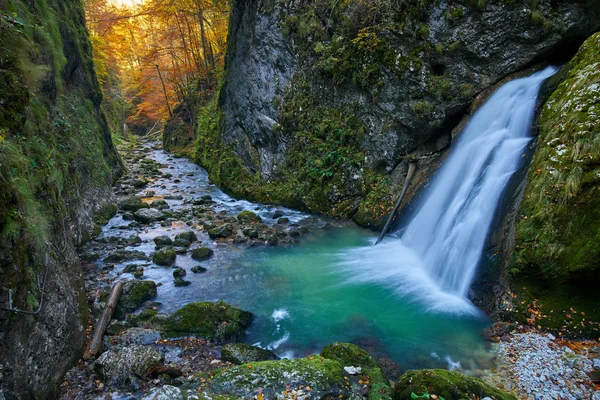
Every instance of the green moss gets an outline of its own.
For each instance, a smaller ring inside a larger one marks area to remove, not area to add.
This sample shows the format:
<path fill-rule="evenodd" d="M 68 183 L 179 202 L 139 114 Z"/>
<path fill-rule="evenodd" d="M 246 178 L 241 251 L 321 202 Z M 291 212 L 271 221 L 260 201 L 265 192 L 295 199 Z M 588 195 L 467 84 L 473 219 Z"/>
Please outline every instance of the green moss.
<path fill-rule="evenodd" d="M 176 257 L 176 253 L 173 247 L 168 246 L 159 249 L 153 254 L 152 261 L 156 264 L 162 266 L 171 266 L 175 263 Z"/>
<path fill-rule="evenodd" d="M 242 223 L 260 222 L 262 221 L 260 217 L 252 211 L 247 210 L 241 212 L 237 215 L 237 219 Z"/>
<path fill-rule="evenodd" d="M 143 303 L 156 297 L 157 293 L 157 287 L 155 282 L 151 281 L 130 281 L 125 284 L 117 306 L 115 310 L 115 318 L 119 319 L 124 317 L 126 313 L 132 312 L 139 308 Z"/>
<path fill-rule="evenodd" d="M 600 71 L 597 66 L 600 49 L 600 34 L 595 34 L 585 42 L 569 65 L 569 71 L 566 78 L 553 93 L 543 107 L 539 120 L 538 148 L 531 165 L 528 182 L 521 208 L 521 216 L 518 220 L 517 229 L 518 246 L 512 259 L 512 272 L 539 273 L 548 279 L 567 280 L 577 274 L 595 271 L 598 265 L 596 261 L 600 255 L 600 229 L 600 120 L 596 117 L 600 106 Z"/>
<path fill-rule="evenodd" d="M 194 260 L 201 261 L 207 260 L 213 256 L 214 252 L 212 249 L 205 247 L 201 247 L 192 250 L 191 256 Z"/>
<path fill-rule="evenodd" d="M 515 396 L 503 392 L 489 385 L 478 379 L 466 376 L 456 372 L 438 369 L 428 369 L 424 370 L 411 370 L 407 372 L 398 379 L 394 388 L 393 395 L 393 400 L 400 400 L 411 399 L 412 393 L 418 396 L 422 396 L 426 394 L 442 397 L 446 400 L 454 400 L 489 397 L 494 400 L 516 400 Z"/>
<path fill-rule="evenodd" d="M 271 351 L 262 349 L 258 347 L 240 343 L 226 344 L 221 351 L 221 360 L 236 364 L 240 364 L 252 362 L 272 360 L 276 360 L 277 356 Z"/>
<path fill-rule="evenodd" d="M 182 336 L 190 334 L 204 338 L 219 341 L 236 339 L 242 336 L 245 329 L 249 327 L 253 317 L 250 313 L 231 306 L 221 301 L 215 303 L 205 302 L 190 303 L 180 309 L 170 316 L 164 323 L 163 328 L 167 336 Z"/>

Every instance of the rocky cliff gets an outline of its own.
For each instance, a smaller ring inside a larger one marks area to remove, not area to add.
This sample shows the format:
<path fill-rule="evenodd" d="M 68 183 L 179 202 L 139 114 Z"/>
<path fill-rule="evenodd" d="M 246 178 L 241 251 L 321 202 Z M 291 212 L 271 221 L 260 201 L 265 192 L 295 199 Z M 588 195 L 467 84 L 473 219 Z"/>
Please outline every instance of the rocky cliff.
<path fill-rule="evenodd" d="M 208 169 L 214 181 L 235 194 L 264 201 L 281 203 L 334 216 L 352 217 L 364 226 L 380 226 L 391 207 L 406 174 L 408 161 L 418 160 L 417 185 L 425 182 L 438 155 L 451 145 L 451 133 L 478 93 L 508 75 L 540 61 L 566 61 L 582 41 L 599 27 L 600 6 L 595 1 L 458 1 L 450 3 L 436 0 L 399 2 L 376 0 L 370 2 L 318 0 L 298 1 L 235 1 L 232 8 L 225 77 L 218 104 L 198 129 L 198 162 Z"/>
<path fill-rule="evenodd" d="M 113 212 L 111 183 L 122 167 L 113 147 L 104 116 L 99 109 L 102 97 L 95 74 L 81 0 L 47 0 L 35 1 L 7 0 L 0 3 L 0 231 L 0 398 L 13 392 L 25 398 L 49 399 L 55 396 L 60 378 L 80 355 L 85 343 L 85 328 L 87 324 L 87 306 L 80 266 L 74 247 L 100 230 L 94 221 L 105 218 Z"/>

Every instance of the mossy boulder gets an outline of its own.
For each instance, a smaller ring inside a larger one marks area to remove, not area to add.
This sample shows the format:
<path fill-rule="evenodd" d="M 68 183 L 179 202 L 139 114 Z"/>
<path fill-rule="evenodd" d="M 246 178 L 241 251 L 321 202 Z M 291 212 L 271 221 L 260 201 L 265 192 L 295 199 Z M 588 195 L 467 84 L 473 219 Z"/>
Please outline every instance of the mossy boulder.
<path fill-rule="evenodd" d="M 467 376 L 453 371 L 438 369 L 428 369 L 424 370 L 411 370 L 399 377 L 394 388 L 392 398 L 395 400 L 404 400 L 413 398 L 412 393 L 421 396 L 426 393 L 442 397 L 446 400 L 456 400 L 488 397 L 494 400 L 516 400 L 515 396 L 503 392 L 487 384 L 479 379 Z"/>
<path fill-rule="evenodd" d="M 187 232 L 182 232 L 176 235 L 175 238 L 176 240 L 179 239 L 187 240 L 188 242 L 192 243 L 198 240 L 196 234 L 192 231 L 185 231 Z"/>
<path fill-rule="evenodd" d="M 107 263 L 120 263 L 125 261 L 138 260 L 148 260 L 144 252 L 138 251 L 133 251 L 119 250 L 112 253 L 105 257 L 103 261 Z"/>
<path fill-rule="evenodd" d="M 346 388 L 344 377 L 344 370 L 339 362 L 316 356 L 310 356 L 302 359 L 255 362 L 233 367 L 219 372 L 211 380 L 208 386 L 208 390 L 215 393 L 229 395 L 239 398 L 255 392 L 258 387 L 262 387 L 266 397 L 273 398 L 285 390 L 288 383 L 293 390 L 302 386 L 311 388 L 310 394 L 312 398 L 322 398 L 326 395 L 335 396 L 346 396 L 352 391 Z"/>
<path fill-rule="evenodd" d="M 215 227 L 211 229 L 208 230 L 208 234 L 211 239 L 215 239 L 224 238 L 230 237 L 233 233 L 232 225 L 228 224 L 223 224 L 225 225 Z"/>
<path fill-rule="evenodd" d="M 112 203 L 108 203 L 101 208 L 96 214 L 93 221 L 99 225 L 106 225 L 112 217 L 116 215 L 118 208 L 116 204 Z"/>
<path fill-rule="evenodd" d="M 190 246 L 191 246 L 191 242 L 186 239 L 180 238 L 176 238 L 173 242 L 173 246 L 177 247 L 181 247 L 186 248 Z"/>
<path fill-rule="evenodd" d="M 234 307 L 222 301 L 215 302 L 217 303 L 205 302 L 198 302 L 187 304 L 168 317 L 163 326 L 163 330 L 167 336 L 173 337 L 191 335 L 216 341 L 233 340 L 240 338 L 243 334 L 245 329 L 249 327 L 252 320 L 252 314 Z"/>
<path fill-rule="evenodd" d="M 247 210 L 239 213 L 237 216 L 238 221 L 242 223 L 251 223 L 255 222 L 257 223 L 262 221 L 262 220 L 258 215 L 251 211 Z"/>
<path fill-rule="evenodd" d="M 156 209 L 149 208 L 147 209 L 142 209 L 138 210 L 134 213 L 134 217 L 136 221 L 141 223 L 148 224 L 152 223 L 159 220 L 163 220 L 165 217 L 164 213 Z"/>
<path fill-rule="evenodd" d="M 350 343 L 336 342 L 325 347 L 321 352 L 321 356 L 330 359 L 338 361 L 344 366 L 361 367 L 361 373 L 370 376 L 371 392 L 377 393 L 381 396 L 391 396 L 391 389 L 382 367 L 377 360 L 376 360 L 360 347 Z"/>
<path fill-rule="evenodd" d="M 139 198 L 135 196 L 129 196 L 122 200 L 119 204 L 119 208 L 123 211 L 135 212 L 143 208 L 147 208 L 150 206 L 149 205 L 145 203 Z"/>
<path fill-rule="evenodd" d="M 158 236 L 153 239 L 154 243 L 158 246 L 168 246 L 173 244 L 173 242 L 169 237 L 165 235 L 160 235 L 162 236 Z"/>
<path fill-rule="evenodd" d="M 221 352 L 221 360 L 233 363 L 234 364 L 241 364 L 251 362 L 274 360 L 279 358 L 271 351 L 263 349 L 258 347 L 240 343 L 232 343 L 224 346 Z"/>
<path fill-rule="evenodd" d="M 199 265 L 192 267 L 191 270 L 194 273 L 203 273 L 207 271 L 207 269 Z"/>
<path fill-rule="evenodd" d="M 191 257 L 195 260 L 200 261 L 209 260 L 207 259 L 211 258 L 214 253 L 215 252 L 211 249 L 206 247 L 202 247 L 194 249 L 193 249 L 191 253 Z"/>
<path fill-rule="evenodd" d="M 152 257 L 152 261 L 156 264 L 162 266 L 170 266 L 174 264 L 176 259 L 176 250 L 171 247 L 163 247 L 156 251 Z"/>
<path fill-rule="evenodd" d="M 157 296 L 157 286 L 155 282 L 151 281 L 129 281 L 124 286 L 117 306 L 115 310 L 115 318 L 121 319 L 127 313 L 133 312 L 140 307 L 143 303 Z"/>

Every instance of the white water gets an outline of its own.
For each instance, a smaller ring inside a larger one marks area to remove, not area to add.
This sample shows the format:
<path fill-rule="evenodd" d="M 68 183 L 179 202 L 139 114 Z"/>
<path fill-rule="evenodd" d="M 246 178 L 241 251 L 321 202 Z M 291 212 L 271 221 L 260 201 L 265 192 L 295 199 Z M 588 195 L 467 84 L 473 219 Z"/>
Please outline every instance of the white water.
<path fill-rule="evenodd" d="M 401 232 L 397 232 L 378 246 L 357 248 L 343 254 L 342 266 L 346 269 L 352 282 L 361 283 L 370 282 L 392 286 L 398 294 L 423 302 L 430 310 L 449 312 L 477 312 L 466 297 L 477 268 L 488 232 L 503 191 L 511 176 L 520 165 L 525 147 L 531 139 L 530 133 L 537 95 L 542 82 L 556 71 L 550 67 L 529 77 L 512 81 L 502 86 L 476 113 L 455 144 L 418 206 L 414 217 Z"/>

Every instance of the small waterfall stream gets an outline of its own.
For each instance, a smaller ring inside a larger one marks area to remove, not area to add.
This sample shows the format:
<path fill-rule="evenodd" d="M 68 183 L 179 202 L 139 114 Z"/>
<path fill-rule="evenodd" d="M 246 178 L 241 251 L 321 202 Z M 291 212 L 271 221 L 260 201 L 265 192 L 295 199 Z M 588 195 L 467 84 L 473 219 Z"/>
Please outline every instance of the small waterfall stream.
<path fill-rule="evenodd" d="M 421 300 L 431 309 L 439 311 L 475 311 L 466 297 L 478 265 L 488 232 L 503 191 L 510 178 L 520 165 L 525 147 L 531 139 L 530 128 L 532 123 L 538 91 L 543 81 L 555 72 L 554 68 L 550 67 L 529 77 L 514 80 L 500 87 L 477 112 L 462 133 L 422 198 L 412 219 L 405 227 L 384 241 L 382 245 L 368 249 L 355 249 L 342 255 L 344 259 L 343 265 L 350 273 L 352 282 L 375 282 L 393 286 L 397 293 Z"/>

